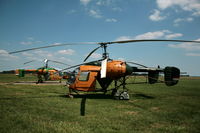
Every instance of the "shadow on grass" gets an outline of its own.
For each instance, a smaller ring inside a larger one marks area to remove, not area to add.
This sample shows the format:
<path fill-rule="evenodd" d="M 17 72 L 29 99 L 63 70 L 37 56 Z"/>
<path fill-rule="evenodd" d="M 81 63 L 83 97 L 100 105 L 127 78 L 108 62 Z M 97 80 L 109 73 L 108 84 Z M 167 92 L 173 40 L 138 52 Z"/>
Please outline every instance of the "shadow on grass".
<path fill-rule="evenodd" d="M 74 98 L 81 98 L 79 99 L 86 97 L 88 98 L 86 99 L 114 99 L 114 97 L 112 95 L 108 94 L 82 94 L 80 95 L 76 94 L 78 95 L 73 95 Z M 130 98 L 143 99 L 155 99 L 155 97 L 153 96 L 148 95 L 140 93 L 132 93 L 134 94 L 129 94 Z M 69 96 L 67 95 L 62 95 L 61 97 L 69 98 Z"/>
<path fill-rule="evenodd" d="M 15 97 L 1 97 L 0 100 L 9 100 L 22 99 L 28 99 L 41 98 L 50 98 L 61 97 L 64 95 L 52 95 L 48 96 L 29 96 L 17 97 L 13 96 Z"/>
<path fill-rule="evenodd" d="M 41 98 L 60 98 L 58 97 L 63 98 L 71 98 L 68 95 L 64 94 L 56 94 L 58 95 L 54 95 L 42 96 L 43 95 L 37 96 L 21 96 L 17 97 L 19 96 L 7 97 L 1 97 L 0 100 L 7 100 L 22 99 L 26 99 Z M 112 95 L 108 94 L 82 94 L 78 95 L 77 93 L 77 95 L 73 95 L 74 99 L 75 98 L 81 99 L 86 97 L 88 99 L 113 99 L 114 101 L 114 97 Z M 132 93 L 134 94 L 129 94 L 130 96 L 130 98 L 139 99 L 155 99 L 155 97 L 148 95 L 140 93 Z"/>
<path fill-rule="evenodd" d="M 88 99 L 113 99 L 113 96 L 112 96 L 108 94 L 82 94 L 78 95 L 77 93 L 77 95 L 73 95 L 74 98 L 80 98 L 81 99 L 86 97 Z M 67 95 L 63 95 L 60 97 L 71 98 Z"/>
<path fill-rule="evenodd" d="M 132 94 L 129 95 L 133 98 L 140 99 L 155 99 L 155 97 L 153 96 L 148 95 L 140 93 L 134 93 Z"/>
<path fill-rule="evenodd" d="M 22 99 L 27 99 L 42 98 L 57 98 L 55 97 L 60 98 L 58 97 L 63 98 L 70 98 L 68 95 L 64 94 L 59 94 L 61 95 L 57 95 L 41 96 L 16 96 L 10 97 L 12 96 L 8 97 L 1 97 L 0 100 L 7 100 Z M 89 99 L 112 99 L 114 98 L 110 95 L 100 94 L 85 94 L 83 95 L 73 95 L 74 98 L 78 98 L 81 99 L 87 97 Z"/>

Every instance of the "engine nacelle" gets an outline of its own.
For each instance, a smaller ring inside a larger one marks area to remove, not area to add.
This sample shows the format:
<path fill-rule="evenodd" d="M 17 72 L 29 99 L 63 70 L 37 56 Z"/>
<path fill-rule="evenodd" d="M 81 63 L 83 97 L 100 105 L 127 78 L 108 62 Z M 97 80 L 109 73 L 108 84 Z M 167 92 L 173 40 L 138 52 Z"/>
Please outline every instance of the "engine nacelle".
<path fill-rule="evenodd" d="M 174 67 L 165 67 L 164 71 L 164 75 L 165 83 L 167 86 L 172 86 L 177 84 L 179 80 L 180 76 L 180 70 L 178 68 Z"/>

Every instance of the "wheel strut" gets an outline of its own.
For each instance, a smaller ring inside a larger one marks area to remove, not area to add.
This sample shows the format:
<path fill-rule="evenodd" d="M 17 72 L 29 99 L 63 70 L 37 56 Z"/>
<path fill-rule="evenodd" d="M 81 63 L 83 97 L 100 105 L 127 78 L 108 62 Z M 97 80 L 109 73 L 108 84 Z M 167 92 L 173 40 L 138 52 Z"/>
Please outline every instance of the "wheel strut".
<path fill-rule="evenodd" d="M 115 80 L 115 87 L 112 91 L 112 96 L 115 98 L 113 99 L 124 100 L 129 100 L 128 88 L 127 90 L 126 85 L 126 81 L 125 83 L 126 80 L 125 75 L 122 79 L 121 83 L 118 87 L 117 82 L 119 81 L 120 83 L 120 80 Z M 121 91 L 119 91 L 119 87 L 122 86 L 123 88 L 123 90 Z"/>

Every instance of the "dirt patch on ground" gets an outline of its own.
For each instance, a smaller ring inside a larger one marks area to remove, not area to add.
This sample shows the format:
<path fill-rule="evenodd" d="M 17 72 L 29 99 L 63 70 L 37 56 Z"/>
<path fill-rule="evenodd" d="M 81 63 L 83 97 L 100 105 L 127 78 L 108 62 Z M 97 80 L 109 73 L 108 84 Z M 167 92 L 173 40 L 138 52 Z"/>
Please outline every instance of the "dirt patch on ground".
<path fill-rule="evenodd" d="M 196 76 L 198 77 L 192 76 L 190 77 L 181 77 L 181 79 L 189 79 L 187 80 L 194 79 L 199 80 L 200 78 L 200 77 Z"/>
<path fill-rule="evenodd" d="M 139 113 L 135 111 L 128 111 L 126 112 L 125 113 L 125 114 L 132 115 L 137 115 Z"/>
<path fill-rule="evenodd" d="M 150 110 L 155 112 L 159 112 L 160 110 L 160 108 L 158 107 L 152 107 Z"/>

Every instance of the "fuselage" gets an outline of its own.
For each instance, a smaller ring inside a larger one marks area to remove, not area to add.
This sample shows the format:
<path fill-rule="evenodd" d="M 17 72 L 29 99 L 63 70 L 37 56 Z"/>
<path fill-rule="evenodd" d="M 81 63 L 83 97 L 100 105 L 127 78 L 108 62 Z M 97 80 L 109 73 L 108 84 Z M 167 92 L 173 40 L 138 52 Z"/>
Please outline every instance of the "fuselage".
<path fill-rule="evenodd" d="M 101 72 L 100 74 L 101 69 L 102 69 L 100 65 L 84 65 L 80 66 L 79 71 L 74 82 L 69 85 L 69 88 L 74 90 L 85 91 L 95 91 L 96 89 L 96 81 L 98 81 L 100 85 L 103 89 L 107 89 L 107 88 L 113 80 L 115 80 L 132 73 L 132 68 L 123 61 L 113 60 L 107 62 L 106 71 L 106 76 L 105 78 L 101 78 Z"/>

